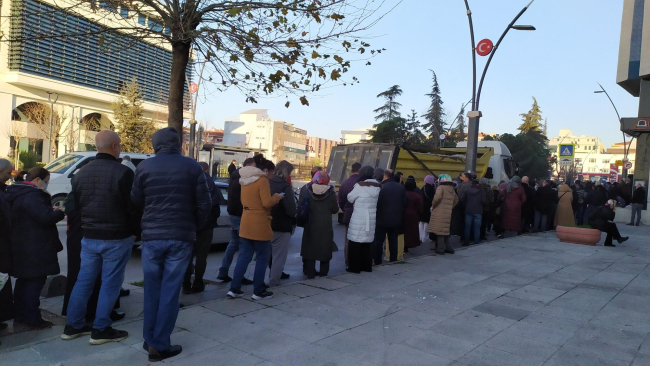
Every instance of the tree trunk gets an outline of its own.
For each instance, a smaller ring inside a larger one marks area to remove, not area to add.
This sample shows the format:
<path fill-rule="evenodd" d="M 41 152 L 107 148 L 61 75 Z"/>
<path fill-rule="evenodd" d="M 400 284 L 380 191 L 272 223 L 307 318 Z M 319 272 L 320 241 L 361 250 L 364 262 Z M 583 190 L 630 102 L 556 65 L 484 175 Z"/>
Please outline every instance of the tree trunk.
<path fill-rule="evenodd" d="M 168 126 L 176 129 L 179 134 L 180 140 L 183 141 L 183 127 L 184 93 L 184 86 L 186 79 L 186 69 L 189 59 L 191 43 L 187 43 L 177 42 L 172 45 L 172 52 L 173 56 L 169 87 L 168 110 Z"/>

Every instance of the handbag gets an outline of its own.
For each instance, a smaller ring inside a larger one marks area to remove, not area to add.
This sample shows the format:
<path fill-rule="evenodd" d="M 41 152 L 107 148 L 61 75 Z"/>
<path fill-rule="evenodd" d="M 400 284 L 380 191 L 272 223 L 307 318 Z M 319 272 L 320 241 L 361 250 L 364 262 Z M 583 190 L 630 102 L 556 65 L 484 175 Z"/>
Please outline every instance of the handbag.
<path fill-rule="evenodd" d="M 310 219 L 309 206 L 309 199 L 308 195 L 309 193 L 308 188 L 306 188 L 303 195 L 302 200 L 297 208 L 296 221 L 297 226 L 305 228 L 309 223 Z"/>

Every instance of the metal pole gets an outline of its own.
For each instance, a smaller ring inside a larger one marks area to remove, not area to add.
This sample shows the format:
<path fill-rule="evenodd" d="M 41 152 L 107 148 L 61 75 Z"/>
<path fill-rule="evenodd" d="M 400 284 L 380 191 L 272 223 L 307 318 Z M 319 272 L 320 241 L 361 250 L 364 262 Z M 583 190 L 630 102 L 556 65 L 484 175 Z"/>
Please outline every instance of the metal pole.
<path fill-rule="evenodd" d="M 476 169 L 477 151 L 478 137 L 481 113 L 479 112 L 480 108 L 480 97 L 485 76 L 492 59 L 502 40 L 515 23 L 532 4 L 535 1 L 533 0 L 523 8 L 511 22 L 498 40 L 492 51 L 484 68 L 479 84 L 479 86 L 474 99 L 472 113 L 469 119 L 468 128 L 468 134 L 466 158 L 466 165 L 465 170 L 469 173 L 475 173 Z M 468 10 L 468 16 L 471 20 L 471 12 L 469 12 L 469 7 L 466 0 L 466 7 Z M 475 59 L 475 52 L 473 49 L 473 56 Z M 474 78 L 474 85 L 475 83 L 475 76 Z"/>
<path fill-rule="evenodd" d="M 603 87 L 602 85 L 598 83 L 598 84 L 602 91 L 608 98 L 617 115 L 617 116 L 619 123 L 619 127 L 621 122 L 621 118 L 619 113 L 613 101 L 607 92 Z M 624 145 L 623 147 L 624 153 L 624 160 L 627 160 L 626 139 L 625 134 L 626 133 L 622 132 Z M 622 174 L 625 178 L 627 175 L 627 170 L 623 167 Z"/>
<path fill-rule="evenodd" d="M 478 137 L 478 118 L 474 117 L 470 117 L 468 123 L 467 145 L 466 158 L 466 172 L 473 173 L 476 168 L 476 161 Z M 478 111 L 476 95 L 476 64 L 475 41 L 473 28 L 472 13 L 469 7 L 468 0 L 465 0 L 465 4 L 469 23 L 471 41 L 472 63 L 472 73 L 473 77 L 472 92 L 472 107 L 471 111 L 474 112 Z"/>
<path fill-rule="evenodd" d="M 52 161 L 53 153 L 54 152 L 53 145 L 53 107 L 56 102 L 58 99 L 58 93 L 48 92 L 47 91 L 48 96 L 48 100 L 50 104 L 51 108 L 50 112 L 49 133 L 49 154 L 48 156 L 50 157 L 49 161 Z M 53 93 L 55 95 L 55 99 L 53 101 L 52 98 Z"/>

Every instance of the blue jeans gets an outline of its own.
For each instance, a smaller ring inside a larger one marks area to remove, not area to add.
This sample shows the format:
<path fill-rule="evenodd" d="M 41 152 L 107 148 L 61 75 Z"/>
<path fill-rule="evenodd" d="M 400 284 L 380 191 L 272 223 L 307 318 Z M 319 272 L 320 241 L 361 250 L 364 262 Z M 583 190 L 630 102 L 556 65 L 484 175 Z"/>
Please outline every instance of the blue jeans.
<path fill-rule="evenodd" d="M 112 325 L 110 315 L 118 298 L 124 278 L 125 267 L 131 254 L 134 238 L 129 237 L 121 240 L 103 240 L 83 238 L 81 244 L 81 261 L 80 270 L 69 301 L 67 312 L 67 324 L 76 329 L 82 328 L 85 324 L 85 319 L 88 301 L 93 291 L 97 278 L 101 275 L 102 282 L 93 327 L 102 331 Z"/>
<path fill-rule="evenodd" d="M 179 299 L 181 286 L 184 275 L 192 255 L 192 243 L 174 240 L 157 240 L 153 241 L 144 241 L 142 247 L 142 263 L 144 275 L 144 323 L 143 336 L 148 346 L 160 351 L 168 350 L 170 346 L 170 337 L 176 322 L 179 310 Z"/>
<path fill-rule="evenodd" d="M 253 280 L 254 284 L 254 294 L 262 294 L 265 290 L 264 279 L 270 256 L 270 241 L 257 241 L 244 238 L 240 238 L 240 251 L 234 273 L 231 288 L 240 291 L 241 287 L 241 282 L 248 267 L 252 259 L 254 252 L 256 255 L 256 260 L 254 276 Z"/>
<path fill-rule="evenodd" d="M 225 277 L 227 276 L 235 254 L 239 250 L 240 244 L 239 230 L 241 221 L 241 217 L 230 215 L 231 229 L 231 239 L 226 249 L 218 275 L 220 277 Z"/>
<path fill-rule="evenodd" d="M 473 233 L 474 244 L 478 244 L 480 241 L 480 231 L 482 219 L 482 214 L 465 214 L 464 237 L 464 241 L 466 244 L 469 243 L 470 233 Z"/>

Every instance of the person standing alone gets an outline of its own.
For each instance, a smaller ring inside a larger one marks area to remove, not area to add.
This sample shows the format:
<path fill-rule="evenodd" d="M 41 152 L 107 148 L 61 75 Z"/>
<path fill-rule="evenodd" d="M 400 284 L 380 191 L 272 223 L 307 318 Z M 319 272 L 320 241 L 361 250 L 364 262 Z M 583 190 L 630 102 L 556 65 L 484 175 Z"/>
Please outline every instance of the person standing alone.
<path fill-rule="evenodd" d="M 121 140 L 115 132 L 104 129 L 97 134 L 95 141 L 98 153 L 95 160 L 89 163 L 75 175 L 73 189 L 75 208 L 79 211 L 83 236 L 81 247 L 81 261 L 79 273 L 71 294 L 67 310 L 67 324 L 61 338 L 66 341 L 91 333 L 90 343 L 95 345 L 124 340 L 129 334 L 125 331 L 113 329 L 110 316 L 121 289 L 126 265 L 130 256 L 136 231 L 131 222 L 138 222 L 130 197 L 134 174 L 130 168 L 120 163 L 118 159 L 121 149 Z M 95 317 L 92 329 L 85 324 L 87 305 L 97 279 L 100 275 L 102 280 Z"/>
<path fill-rule="evenodd" d="M 630 223 L 626 224 L 629 226 L 635 225 L 638 226 L 640 225 L 642 209 L 646 199 L 646 193 L 641 183 L 637 184 L 632 196 L 631 203 L 632 208 L 631 213 L 631 218 Z M 635 214 L 636 216 L 636 223 L 635 220 Z"/>
<path fill-rule="evenodd" d="M 170 126 L 155 132 L 151 138 L 156 156 L 140 163 L 136 171 L 131 197 L 134 204 L 144 210 L 142 220 L 142 264 L 144 275 L 144 347 L 149 351 L 149 361 L 154 362 L 178 355 L 183 351 L 181 345 L 171 345 L 170 336 L 174 328 L 178 314 L 180 290 L 184 275 L 192 255 L 192 245 L 197 239 L 197 229 L 203 226 L 212 208 L 212 203 L 204 172 L 197 162 L 181 155 L 181 142 L 177 131 Z"/>

